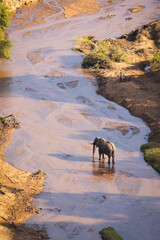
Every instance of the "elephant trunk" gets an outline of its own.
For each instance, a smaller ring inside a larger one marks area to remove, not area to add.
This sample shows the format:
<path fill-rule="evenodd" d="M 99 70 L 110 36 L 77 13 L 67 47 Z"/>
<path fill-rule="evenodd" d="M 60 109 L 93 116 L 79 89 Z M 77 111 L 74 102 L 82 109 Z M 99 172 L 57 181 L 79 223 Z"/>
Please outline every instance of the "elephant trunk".
<path fill-rule="evenodd" d="M 93 142 L 93 158 L 94 156 L 96 146 Z"/>

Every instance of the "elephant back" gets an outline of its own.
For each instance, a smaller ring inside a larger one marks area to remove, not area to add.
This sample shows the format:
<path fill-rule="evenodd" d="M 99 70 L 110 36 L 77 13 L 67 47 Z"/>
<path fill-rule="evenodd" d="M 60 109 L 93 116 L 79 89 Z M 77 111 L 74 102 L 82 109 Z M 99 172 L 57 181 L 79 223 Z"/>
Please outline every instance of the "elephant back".
<path fill-rule="evenodd" d="M 107 142 L 112 150 L 112 152 L 116 153 L 114 152 L 116 152 L 116 148 L 114 144 L 112 142 L 108 141 Z"/>

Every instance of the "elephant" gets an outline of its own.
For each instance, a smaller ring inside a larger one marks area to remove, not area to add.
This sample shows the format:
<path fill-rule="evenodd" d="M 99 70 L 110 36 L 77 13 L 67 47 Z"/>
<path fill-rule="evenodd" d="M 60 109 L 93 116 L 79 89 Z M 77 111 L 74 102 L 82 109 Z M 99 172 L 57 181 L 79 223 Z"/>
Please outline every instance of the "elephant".
<path fill-rule="evenodd" d="M 94 159 L 95 147 L 98 147 L 99 149 L 99 160 L 101 160 L 101 155 L 104 159 L 104 154 L 108 156 L 108 163 L 110 163 L 110 159 L 112 155 L 112 163 L 114 163 L 115 157 L 116 148 L 114 144 L 111 142 L 107 141 L 103 138 L 99 137 L 96 137 L 94 140 L 93 144 L 92 142 L 93 148 L 93 157 Z"/>

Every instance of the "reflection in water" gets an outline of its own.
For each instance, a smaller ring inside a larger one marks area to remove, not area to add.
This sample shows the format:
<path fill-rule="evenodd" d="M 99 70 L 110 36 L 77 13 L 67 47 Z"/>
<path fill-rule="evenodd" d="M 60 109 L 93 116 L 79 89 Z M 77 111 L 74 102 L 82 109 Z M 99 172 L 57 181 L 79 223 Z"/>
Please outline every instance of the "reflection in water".
<path fill-rule="evenodd" d="M 106 163 L 105 164 L 105 160 L 103 158 L 101 161 L 100 159 L 98 165 L 94 160 L 93 162 L 93 166 L 92 164 L 93 169 L 93 171 L 92 169 L 94 175 L 97 176 L 103 176 L 104 178 L 103 177 L 103 181 L 105 177 L 106 180 L 112 180 L 114 178 L 115 174 L 115 169 L 114 164 Z"/>
<path fill-rule="evenodd" d="M 6 77 L 10 75 L 9 73 L 4 71 L 0 70 L 0 96 L 1 100 L 0 101 L 0 111 L 2 115 L 2 110 L 4 109 L 4 105 L 6 107 L 8 103 L 8 98 L 10 94 L 11 90 L 12 77 Z"/>
<path fill-rule="evenodd" d="M 4 62 L 3 64 L 3 61 L 0 65 L 0 94 L 8 92 L 10 92 L 10 86 L 12 77 L 10 76 L 12 76 L 12 72 L 11 72 L 7 63 L 8 62 Z"/>
<path fill-rule="evenodd" d="M 10 92 L 11 86 L 11 79 L 13 78 L 8 77 L 4 78 L 6 77 L 0 77 L 0 98 L 2 93 L 4 93 L 2 94 Z"/>

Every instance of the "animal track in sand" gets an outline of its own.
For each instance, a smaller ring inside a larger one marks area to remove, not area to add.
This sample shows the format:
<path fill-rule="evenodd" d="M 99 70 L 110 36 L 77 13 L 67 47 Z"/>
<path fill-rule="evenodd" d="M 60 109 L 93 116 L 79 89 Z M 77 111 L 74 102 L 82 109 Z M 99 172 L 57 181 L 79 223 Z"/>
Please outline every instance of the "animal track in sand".
<path fill-rule="evenodd" d="M 42 103 L 42 105 L 46 106 L 51 110 L 55 110 L 56 108 L 56 104 L 48 100 L 44 100 Z"/>
<path fill-rule="evenodd" d="M 27 87 L 26 86 L 25 91 L 30 92 L 37 92 L 37 91 L 31 88 Z"/>
<path fill-rule="evenodd" d="M 121 173 L 115 176 L 115 183 L 121 194 L 134 194 L 138 193 L 141 186 L 141 184 L 140 179 L 133 176 L 128 173 Z"/>
<path fill-rule="evenodd" d="M 96 196 L 92 196 L 88 194 L 85 194 L 83 198 L 83 200 L 86 204 L 97 203 L 102 203 L 106 200 L 106 196 L 104 195 Z"/>
<path fill-rule="evenodd" d="M 79 81 L 77 80 L 73 81 L 72 81 L 61 83 L 57 83 L 57 87 L 58 86 L 62 89 L 67 89 L 68 88 L 73 89 L 77 87 Z"/>
<path fill-rule="evenodd" d="M 43 49 L 39 49 L 31 52 L 27 54 L 27 57 L 30 62 L 35 65 L 36 64 L 42 62 L 46 61 L 45 60 L 45 57 L 49 58 L 48 57 L 48 55 L 54 51 L 53 49 L 47 48 L 41 48 Z"/>
<path fill-rule="evenodd" d="M 32 52 L 28 54 L 27 53 L 27 57 L 31 63 L 35 65 L 36 64 L 42 62 L 44 59 L 39 55 L 39 51 L 36 51 Z"/>
<path fill-rule="evenodd" d="M 104 124 L 107 125 L 102 129 L 109 131 L 113 131 L 117 130 L 121 132 L 123 136 L 127 135 L 131 130 L 132 135 L 138 134 L 140 131 L 140 129 L 134 126 L 129 125 L 125 123 L 121 123 L 115 124 L 117 123 L 111 124 L 113 123 L 109 124 L 108 123 Z"/>
<path fill-rule="evenodd" d="M 18 146 L 14 148 L 14 149 L 17 154 L 24 154 L 25 152 L 24 147 L 21 145 Z"/>
<path fill-rule="evenodd" d="M 109 109 L 116 110 L 116 109 L 115 105 L 111 104 L 109 104 L 107 108 Z"/>
<path fill-rule="evenodd" d="M 60 123 L 64 125 L 69 126 L 71 127 L 72 125 L 72 121 L 69 117 L 62 115 L 58 115 L 56 118 L 56 120 Z"/>
<path fill-rule="evenodd" d="M 68 223 L 64 222 L 59 222 L 55 224 L 56 226 L 65 231 L 66 231 L 66 229 L 68 225 Z"/>
<path fill-rule="evenodd" d="M 90 113 L 86 111 L 81 111 L 81 113 L 87 120 L 91 122 L 98 127 L 101 127 L 103 123 L 101 119 L 95 116 L 92 116 L 92 113 Z"/>
<path fill-rule="evenodd" d="M 80 101 L 80 102 L 91 106 L 95 105 L 91 102 L 91 100 L 84 96 L 79 96 L 75 98 Z"/>
<path fill-rule="evenodd" d="M 60 78 L 65 77 L 65 74 L 61 72 L 54 69 L 51 69 L 50 72 L 46 73 L 44 76 L 47 78 L 53 78 L 51 77 L 56 78 Z"/>
<path fill-rule="evenodd" d="M 73 239 L 75 237 L 73 236 L 80 235 L 80 232 L 85 228 L 81 226 L 76 226 L 76 228 L 75 226 L 70 234 L 68 234 L 68 237 L 69 239 Z"/>
<path fill-rule="evenodd" d="M 48 27 L 44 27 L 39 29 L 35 29 L 30 31 L 27 31 L 27 32 L 23 34 L 23 40 L 27 41 L 28 40 L 31 38 L 37 38 L 41 39 L 45 38 L 45 34 L 47 34 L 49 32 L 53 32 L 54 35 L 54 31 L 58 28 L 63 27 L 61 26 L 68 24 L 64 22 L 61 23 L 58 23 Z M 56 18 L 58 21 L 58 16 Z M 60 17 L 61 19 L 61 16 Z"/>

